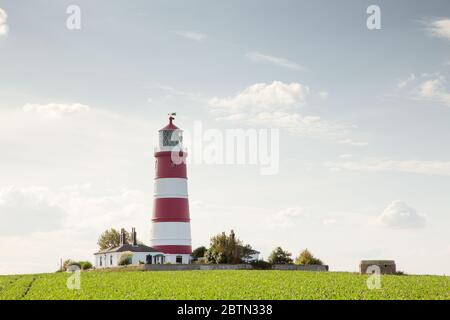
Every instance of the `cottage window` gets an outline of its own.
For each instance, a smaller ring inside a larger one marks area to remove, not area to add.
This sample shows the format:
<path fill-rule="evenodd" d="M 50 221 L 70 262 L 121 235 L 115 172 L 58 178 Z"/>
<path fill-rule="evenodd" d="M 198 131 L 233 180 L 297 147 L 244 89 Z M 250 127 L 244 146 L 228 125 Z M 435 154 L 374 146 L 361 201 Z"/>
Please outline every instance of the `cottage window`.
<path fill-rule="evenodd" d="M 102 257 L 100 257 L 99 265 L 102 266 Z"/>
<path fill-rule="evenodd" d="M 110 255 L 110 265 L 113 265 L 113 257 L 114 256 Z"/>
<path fill-rule="evenodd" d="M 176 263 L 180 263 L 181 265 L 182 261 L 182 256 L 177 256 L 176 259 Z"/>

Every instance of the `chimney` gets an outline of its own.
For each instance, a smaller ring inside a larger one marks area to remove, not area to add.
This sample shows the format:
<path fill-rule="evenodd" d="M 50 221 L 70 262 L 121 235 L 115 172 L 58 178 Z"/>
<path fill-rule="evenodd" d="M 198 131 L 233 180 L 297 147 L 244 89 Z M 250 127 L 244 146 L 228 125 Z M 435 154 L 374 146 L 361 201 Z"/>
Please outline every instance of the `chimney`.
<path fill-rule="evenodd" d="M 125 232 L 124 228 L 121 228 L 120 237 L 120 246 L 123 246 L 125 243 L 126 238 L 125 236 Z"/>
<path fill-rule="evenodd" d="M 133 246 L 137 246 L 137 238 L 135 229 L 133 226 L 131 236 L 131 241 Z"/>

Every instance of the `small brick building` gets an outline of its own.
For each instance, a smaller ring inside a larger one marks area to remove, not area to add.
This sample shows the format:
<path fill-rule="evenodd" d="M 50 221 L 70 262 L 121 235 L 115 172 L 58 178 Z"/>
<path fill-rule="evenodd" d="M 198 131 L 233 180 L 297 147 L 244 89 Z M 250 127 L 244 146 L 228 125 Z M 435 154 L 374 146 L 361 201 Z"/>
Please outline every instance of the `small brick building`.
<path fill-rule="evenodd" d="M 364 274 L 368 273 L 367 271 L 370 266 L 378 266 L 380 269 L 380 273 L 383 274 L 396 274 L 396 266 L 395 261 L 391 260 L 362 260 L 360 263 L 360 274 Z M 373 273 L 374 272 L 369 272 L 369 273 Z"/>

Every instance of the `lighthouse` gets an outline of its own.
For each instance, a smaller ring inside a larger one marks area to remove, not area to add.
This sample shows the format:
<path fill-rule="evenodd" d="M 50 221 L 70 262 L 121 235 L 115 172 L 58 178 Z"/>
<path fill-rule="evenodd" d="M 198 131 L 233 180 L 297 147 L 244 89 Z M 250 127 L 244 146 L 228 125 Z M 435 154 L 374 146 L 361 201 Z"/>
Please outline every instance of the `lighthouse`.
<path fill-rule="evenodd" d="M 169 124 L 159 130 L 159 144 L 155 149 L 155 172 L 154 195 L 154 204 L 152 220 L 151 243 L 151 247 L 165 254 L 165 262 L 176 263 L 189 263 L 191 258 L 192 249 L 191 244 L 191 236 L 189 207 L 187 185 L 187 173 L 185 160 L 187 155 L 182 143 L 182 130 L 173 124 L 175 114 L 170 114 L 169 120 Z"/>

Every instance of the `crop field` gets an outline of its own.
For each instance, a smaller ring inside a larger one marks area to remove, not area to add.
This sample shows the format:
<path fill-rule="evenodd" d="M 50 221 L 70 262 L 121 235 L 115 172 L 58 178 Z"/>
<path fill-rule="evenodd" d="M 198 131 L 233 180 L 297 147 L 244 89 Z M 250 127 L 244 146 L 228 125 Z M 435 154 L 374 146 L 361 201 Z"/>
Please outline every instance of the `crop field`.
<path fill-rule="evenodd" d="M 366 283 L 368 276 L 351 273 L 325 272 L 316 272 L 257 270 L 219 270 L 217 271 L 158 271 L 154 272 L 134 271 L 115 271 L 105 272 L 99 271 L 81 272 L 80 277 L 80 289 L 68 289 L 67 283 L 71 274 L 63 273 L 11 276 L 0 276 L 0 299 L 190 299 L 267 299 L 271 300 L 282 299 L 444 299 L 450 299 L 450 278 L 445 276 L 381 276 L 381 288 L 369 290 Z"/>

